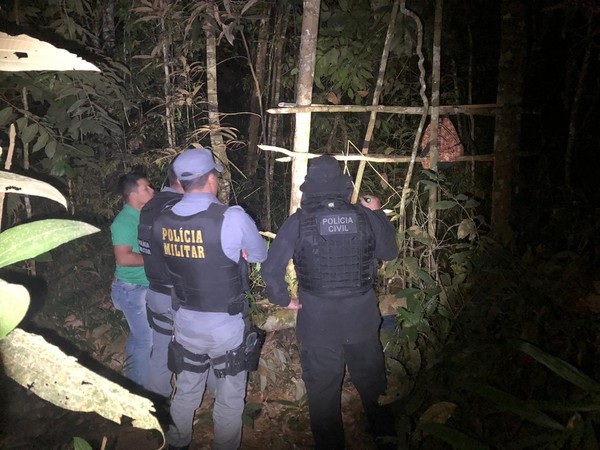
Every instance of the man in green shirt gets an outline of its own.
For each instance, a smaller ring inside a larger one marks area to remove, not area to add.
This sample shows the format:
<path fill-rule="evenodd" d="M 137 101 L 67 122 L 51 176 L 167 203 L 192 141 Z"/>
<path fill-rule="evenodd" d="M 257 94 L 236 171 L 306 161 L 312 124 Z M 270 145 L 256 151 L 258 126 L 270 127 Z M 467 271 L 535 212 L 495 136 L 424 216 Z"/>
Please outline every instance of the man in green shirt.
<path fill-rule="evenodd" d="M 125 349 L 125 357 L 124 374 L 130 379 L 141 386 L 146 387 L 147 383 L 148 368 L 152 343 L 152 334 L 147 318 L 145 296 L 149 284 L 144 271 L 142 256 L 139 252 L 138 237 L 138 227 L 141 208 L 153 197 L 154 191 L 145 177 L 138 173 L 133 172 L 120 176 L 118 183 L 118 191 L 123 196 L 124 206 L 120 213 L 116 216 L 110 228 L 113 247 L 116 263 L 115 278 L 113 282 L 111 295 L 115 308 L 123 312 L 128 323 L 130 330 Z"/>

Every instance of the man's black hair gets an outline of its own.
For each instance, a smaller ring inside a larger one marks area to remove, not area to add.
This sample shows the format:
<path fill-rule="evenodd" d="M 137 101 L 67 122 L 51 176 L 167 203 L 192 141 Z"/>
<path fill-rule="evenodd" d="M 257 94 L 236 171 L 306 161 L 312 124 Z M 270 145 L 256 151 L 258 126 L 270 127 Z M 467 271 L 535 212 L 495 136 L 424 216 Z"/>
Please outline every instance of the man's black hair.
<path fill-rule="evenodd" d="M 144 174 L 138 171 L 132 171 L 132 172 L 124 174 L 119 177 L 117 188 L 118 193 L 122 195 L 125 200 L 128 198 L 131 193 L 138 187 L 137 182 L 141 179 L 146 178 Z"/>

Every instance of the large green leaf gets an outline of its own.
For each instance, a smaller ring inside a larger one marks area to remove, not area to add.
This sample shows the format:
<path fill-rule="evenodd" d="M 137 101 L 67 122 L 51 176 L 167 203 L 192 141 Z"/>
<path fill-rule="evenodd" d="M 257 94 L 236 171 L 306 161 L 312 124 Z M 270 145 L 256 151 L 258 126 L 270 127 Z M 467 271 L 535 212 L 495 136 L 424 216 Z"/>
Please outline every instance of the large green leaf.
<path fill-rule="evenodd" d="M 427 286 L 435 286 L 436 284 L 435 280 L 429 274 L 419 267 L 419 262 L 417 258 L 413 257 L 405 257 L 403 260 L 403 265 L 414 278 L 422 280 Z"/>
<path fill-rule="evenodd" d="M 35 152 L 39 150 L 44 147 L 45 147 L 46 143 L 48 142 L 49 136 L 48 132 L 46 130 L 42 129 L 41 131 L 40 129 L 40 134 L 36 142 L 32 148 L 32 152 Z"/>
<path fill-rule="evenodd" d="M 426 230 L 422 229 L 419 225 L 414 225 L 406 230 L 406 234 L 419 242 L 429 246 L 434 244 L 433 240 Z"/>
<path fill-rule="evenodd" d="M 21 136 L 22 142 L 26 144 L 32 141 L 34 137 L 38 135 L 39 125 L 36 123 L 34 123 L 29 125 L 22 131 Z"/>
<path fill-rule="evenodd" d="M 556 374 L 575 385 L 586 391 L 591 392 L 600 393 L 600 384 L 567 362 L 557 357 L 546 353 L 535 346 L 527 342 L 515 339 L 511 341 L 512 345 L 516 348 L 522 351 L 550 369 Z"/>
<path fill-rule="evenodd" d="M 74 450 L 93 450 L 92 446 L 86 441 L 83 439 L 79 437 L 74 437 L 73 440 Z"/>
<path fill-rule="evenodd" d="M 101 416 L 116 423 L 121 423 L 122 418 L 127 417 L 133 427 L 149 430 L 156 429 L 164 437 L 151 400 L 129 392 L 123 387 L 103 377 L 78 363 L 75 358 L 66 354 L 59 348 L 47 342 L 41 337 L 16 328 L 5 338 L 0 341 L 0 350 L 6 375 L 34 394 L 64 409 L 83 412 L 95 412 Z M 156 446 L 146 446 L 145 449 L 163 448 L 158 442 Z"/>
<path fill-rule="evenodd" d="M 491 448 L 483 443 L 469 436 L 464 433 L 442 424 L 436 423 L 419 423 L 419 428 L 426 432 L 451 445 L 455 449 L 464 450 L 462 449 L 477 450 L 488 450 Z"/>
<path fill-rule="evenodd" d="M 0 171 L 0 192 L 9 193 L 14 193 L 24 195 L 31 195 L 44 197 L 55 201 L 61 204 L 66 208 L 67 206 L 67 202 L 64 196 L 54 187 L 47 183 L 14 173 L 5 171 Z"/>
<path fill-rule="evenodd" d="M 10 106 L 0 110 L 0 126 L 6 126 L 9 122 L 12 115 L 13 110 L 11 106 Z"/>
<path fill-rule="evenodd" d="M 600 402 L 596 400 L 582 401 L 567 401 L 557 400 L 555 401 L 532 401 L 531 404 L 540 410 L 544 411 L 567 412 L 600 412 Z"/>
<path fill-rule="evenodd" d="M 17 226 L 0 233 L 0 268 L 16 262 L 31 258 L 43 253 L 71 240 L 94 233 L 99 231 L 99 229 L 86 223 L 76 221 L 57 219 L 47 219 Z"/>
<path fill-rule="evenodd" d="M 509 411 L 528 421 L 538 425 L 542 427 L 561 431 L 565 429 L 563 425 L 539 410 L 530 402 L 524 401 L 510 394 L 488 385 L 474 383 L 466 386 L 467 389 L 480 395 L 492 401 L 503 411 Z"/>
<path fill-rule="evenodd" d="M 12 284 L 0 279 L 0 339 L 3 338 L 18 325 L 25 315 L 29 306 L 30 300 L 29 294 L 26 288 L 21 285 Z"/>

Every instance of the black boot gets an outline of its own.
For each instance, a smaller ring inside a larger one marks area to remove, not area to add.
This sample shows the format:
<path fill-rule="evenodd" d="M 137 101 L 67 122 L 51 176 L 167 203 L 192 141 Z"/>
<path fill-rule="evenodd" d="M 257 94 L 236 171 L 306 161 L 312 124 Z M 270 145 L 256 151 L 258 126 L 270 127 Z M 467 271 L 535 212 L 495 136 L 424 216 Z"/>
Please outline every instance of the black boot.
<path fill-rule="evenodd" d="M 398 442 L 393 413 L 391 409 L 387 406 L 378 406 L 369 408 L 367 415 L 368 427 L 368 431 L 373 437 L 376 443 L 378 450 L 394 450 L 398 448 Z"/>

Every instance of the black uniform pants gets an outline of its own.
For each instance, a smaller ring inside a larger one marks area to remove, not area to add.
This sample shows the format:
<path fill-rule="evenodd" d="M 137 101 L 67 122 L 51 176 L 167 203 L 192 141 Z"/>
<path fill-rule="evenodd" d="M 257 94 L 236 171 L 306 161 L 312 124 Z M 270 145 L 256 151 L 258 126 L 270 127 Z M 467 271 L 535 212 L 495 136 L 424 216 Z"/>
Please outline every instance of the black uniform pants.
<path fill-rule="evenodd" d="M 300 359 L 303 372 L 302 376 L 307 390 L 311 427 L 317 450 L 332 450 L 345 448 L 344 434 L 341 410 L 341 390 L 347 364 L 351 380 L 360 395 L 367 418 L 371 427 L 375 427 L 376 434 L 382 418 L 382 411 L 377 402 L 379 395 L 383 394 L 386 388 L 385 362 L 381 344 L 378 337 L 361 343 L 330 346 L 302 346 Z"/>

